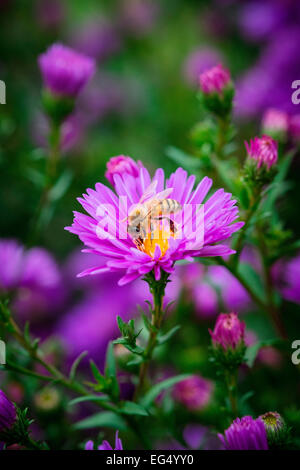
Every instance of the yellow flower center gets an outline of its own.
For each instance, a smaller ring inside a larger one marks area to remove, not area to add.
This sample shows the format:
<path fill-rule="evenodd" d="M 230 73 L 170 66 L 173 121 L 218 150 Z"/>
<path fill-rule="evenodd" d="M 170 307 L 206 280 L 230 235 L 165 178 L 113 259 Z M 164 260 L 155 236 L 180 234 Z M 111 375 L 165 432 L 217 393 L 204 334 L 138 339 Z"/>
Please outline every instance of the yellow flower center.
<path fill-rule="evenodd" d="M 153 231 L 148 233 L 146 238 L 140 243 L 137 242 L 137 248 L 147 254 L 153 258 L 157 244 L 160 248 L 161 252 L 161 258 L 164 256 L 169 247 L 169 241 L 170 236 L 174 237 L 173 233 L 162 228 L 157 228 Z"/>

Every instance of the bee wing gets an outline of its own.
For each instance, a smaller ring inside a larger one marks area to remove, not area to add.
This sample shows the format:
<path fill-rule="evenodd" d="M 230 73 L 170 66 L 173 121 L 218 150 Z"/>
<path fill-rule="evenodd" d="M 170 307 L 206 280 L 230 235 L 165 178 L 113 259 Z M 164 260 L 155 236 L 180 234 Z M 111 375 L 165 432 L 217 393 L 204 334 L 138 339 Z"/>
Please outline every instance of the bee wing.
<path fill-rule="evenodd" d="M 155 180 L 151 182 L 151 183 L 146 189 L 142 195 L 140 199 L 139 203 L 142 204 L 149 199 L 154 197 L 155 196 L 155 192 L 157 185 L 157 180 Z"/>
<path fill-rule="evenodd" d="M 173 188 L 169 188 L 160 192 L 155 195 L 155 199 L 161 200 L 164 199 L 168 198 L 171 193 L 173 192 Z"/>

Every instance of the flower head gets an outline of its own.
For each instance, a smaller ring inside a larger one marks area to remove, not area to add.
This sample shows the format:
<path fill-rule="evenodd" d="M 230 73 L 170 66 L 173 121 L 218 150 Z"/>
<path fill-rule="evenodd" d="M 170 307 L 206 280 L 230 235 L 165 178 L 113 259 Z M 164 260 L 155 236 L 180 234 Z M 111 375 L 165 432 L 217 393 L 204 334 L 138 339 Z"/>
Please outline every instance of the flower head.
<path fill-rule="evenodd" d="M 17 419 L 16 409 L 14 405 L 7 397 L 1 389 L 0 391 L 0 433 L 4 432 L 11 429 L 15 423 Z"/>
<path fill-rule="evenodd" d="M 252 159 L 256 160 L 258 169 L 263 166 L 270 170 L 271 167 L 276 164 L 278 157 L 278 143 L 269 136 L 264 135 L 260 138 L 256 137 L 250 140 L 250 143 L 245 142 L 246 149 L 249 157 Z"/>
<path fill-rule="evenodd" d="M 118 175 L 122 175 L 126 173 L 136 178 L 139 174 L 139 165 L 129 156 L 120 155 L 111 158 L 107 163 L 106 168 L 107 166 L 107 170 L 105 176 L 111 184 L 114 187 L 114 176 L 118 174 Z"/>
<path fill-rule="evenodd" d="M 221 441 L 227 450 L 268 450 L 267 434 L 264 423 L 260 418 L 254 419 L 250 416 L 247 416 L 235 419 L 228 429 L 224 431 L 224 435 L 218 434 Z"/>
<path fill-rule="evenodd" d="M 213 344 L 222 346 L 225 351 L 229 348 L 236 349 L 244 341 L 245 325 L 244 321 L 240 321 L 236 313 L 230 313 L 228 314 L 220 314 L 216 322 L 215 327 L 213 332 L 209 330 L 212 338 Z"/>
<path fill-rule="evenodd" d="M 112 450 L 123 450 L 122 442 L 120 438 L 118 436 L 119 431 L 116 432 L 115 441 L 115 448 L 114 448 L 110 445 L 108 441 L 104 440 L 100 446 L 98 446 L 98 450 L 107 450 L 105 451 Z M 93 441 L 89 440 L 86 444 L 85 446 L 85 450 L 94 450 L 94 445 Z"/>
<path fill-rule="evenodd" d="M 162 269 L 168 273 L 174 272 L 174 265 L 177 260 L 184 259 L 192 260 L 193 257 L 220 256 L 230 255 L 234 252 L 228 246 L 217 243 L 227 239 L 235 232 L 243 226 L 243 222 L 234 222 L 238 215 L 238 209 L 230 194 L 221 189 L 216 192 L 203 204 L 205 198 L 212 185 L 212 180 L 205 176 L 194 190 L 195 176 L 188 176 L 186 171 L 179 167 L 166 181 L 162 168 L 157 170 L 152 181 L 147 169 L 141 166 L 137 178 L 127 173 L 114 175 L 115 192 L 98 182 L 94 190 L 90 189 L 78 200 L 89 215 L 74 212 L 74 223 L 66 229 L 79 236 L 80 240 L 88 247 L 86 251 L 105 256 L 106 264 L 85 270 L 79 276 L 92 275 L 114 271 L 123 273 L 123 277 L 119 280 L 119 285 L 123 285 L 145 275 L 154 269 L 155 279 L 159 281 Z M 174 218 L 172 230 L 170 221 L 172 215 L 166 220 L 153 219 L 151 226 L 145 226 L 148 210 L 159 197 L 162 199 L 171 198 L 177 210 L 187 208 L 183 218 L 179 212 L 180 221 Z M 135 227 L 138 235 L 133 234 Z M 145 214 L 144 219 L 141 214 Z"/>
<path fill-rule="evenodd" d="M 194 375 L 176 384 L 173 391 L 174 398 L 185 406 L 192 411 L 196 410 L 200 410 L 206 407 L 209 403 L 214 389 L 214 385 L 211 381 L 204 378 L 198 375 Z"/>
<path fill-rule="evenodd" d="M 231 79 L 229 71 L 220 64 L 210 69 L 207 70 L 202 73 L 199 78 L 200 84 L 201 89 L 204 94 L 211 94 L 213 93 L 222 94 L 227 86 L 231 83 Z"/>
<path fill-rule="evenodd" d="M 95 64 L 93 59 L 77 52 L 70 48 L 58 43 L 52 45 L 47 51 L 39 56 L 38 62 L 46 88 L 48 89 L 55 95 L 66 97 L 75 98 L 92 76 L 95 70 Z"/>
<path fill-rule="evenodd" d="M 277 412 L 271 412 L 271 411 L 264 414 L 259 417 L 263 422 L 267 432 L 276 432 L 282 429 L 284 425 L 284 421 L 280 414 Z"/>

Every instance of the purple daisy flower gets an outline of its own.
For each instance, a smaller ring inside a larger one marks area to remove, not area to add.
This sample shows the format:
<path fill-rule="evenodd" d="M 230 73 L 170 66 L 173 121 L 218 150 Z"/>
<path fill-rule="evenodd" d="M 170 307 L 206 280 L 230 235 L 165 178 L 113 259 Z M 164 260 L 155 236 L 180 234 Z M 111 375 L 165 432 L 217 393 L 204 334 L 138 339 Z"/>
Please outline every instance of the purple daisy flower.
<path fill-rule="evenodd" d="M 104 440 L 100 446 L 98 446 L 98 450 L 107 450 L 105 451 L 114 450 L 123 450 L 123 447 L 121 439 L 118 436 L 119 431 L 116 432 L 115 441 L 115 448 L 114 448 L 110 445 L 108 441 Z M 86 444 L 85 446 L 85 450 L 94 450 L 94 445 L 93 441 L 89 440 Z"/>
<path fill-rule="evenodd" d="M 70 48 L 61 44 L 53 44 L 47 51 L 39 56 L 38 62 L 46 88 L 56 95 L 75 98 L 92 76 L 95 70 L 95 63 L 93 59 L 77 52 Z"/>
<path fill-rule="evenodd" d="M 247 416 L 235 419 L 228 429 L 224 431 L 224 435 L 218 434 L 221 441 L 227 450 L 268 450 L 267 434 L 264 423 L 260 418 L 254 419 L 250 416 Z"/>
<path fill-rule="evenodd" d="M 227 239 L 243 226 L 243 222 L 233 222 L 239 216 L 236 201 L 231 199 L 231 195 L 220 188 L 203 204 L 204 200 L 212 185 L 212 180 L 205 176 L 193 191 L 196 177 L 192 175 L 188 177 L 187 172 L 180 167 L 166 181 L 163 169 L 157 170 L 152 180 L 146 168 L 141 167 L 137 178 L 127 173 L 114 175 L 115 192 L 98 182 L 94 190 L 90 189 L 78 200 L 89 215 L 75 212 L 73 225 L 65 228 L 77 235 L 87 248 L 84 252 L 91 252 L 104 256 L 107 260 L 104 265 L 91 268 L 82 272 L 78 276 L 92 275 L 114 271 L 124 274 L 117 284 L 124 285 L 154 270 L 155 279 L 159 281 L 162 270 L 168 273 L 173 273 L 176 261 L 186 259 L 191 261 L 194 256 L 203 257 L 226 256 L 235 252 L 226 245 L 216 244 Z M 142 210 L 141 201 L 157 200 L 171 197 L 185 214 L 178 223 L 175 213 L 175 230 L 167 232 L 166 227 L 161 220 L 155 231 L 150 230 L 145 233 L 140 232 L 137 239 L 128 233 L 128 214 L 132 214 L 131 210 Z"/>
<path fill-rule="evenodd" d="M 0 433 L 9 429 L 11 429 L 15 422 L 16 422 L 17 418 L 16 410 L 14 405 L 7 397 L 1 389 L 0 392 Z"/>

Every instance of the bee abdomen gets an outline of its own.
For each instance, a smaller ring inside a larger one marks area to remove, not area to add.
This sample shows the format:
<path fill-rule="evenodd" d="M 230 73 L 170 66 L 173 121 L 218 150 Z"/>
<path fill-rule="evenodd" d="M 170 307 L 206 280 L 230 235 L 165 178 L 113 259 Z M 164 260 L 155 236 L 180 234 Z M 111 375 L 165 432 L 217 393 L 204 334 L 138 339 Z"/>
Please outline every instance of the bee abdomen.
<path fill-rule="evenodd" d="M 179 202 L 173 199 L 168 198 L 161 201 L 159 205 L 156 208 L 155 213 L 164 215 L 165 214 L 175 213 L 181 210 L 181 206 Z"/>

